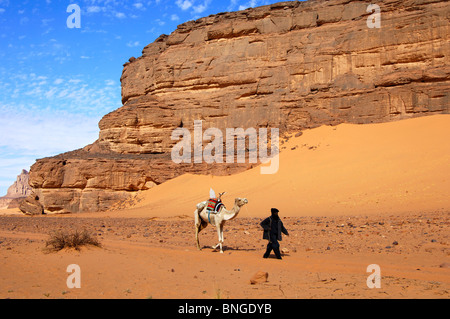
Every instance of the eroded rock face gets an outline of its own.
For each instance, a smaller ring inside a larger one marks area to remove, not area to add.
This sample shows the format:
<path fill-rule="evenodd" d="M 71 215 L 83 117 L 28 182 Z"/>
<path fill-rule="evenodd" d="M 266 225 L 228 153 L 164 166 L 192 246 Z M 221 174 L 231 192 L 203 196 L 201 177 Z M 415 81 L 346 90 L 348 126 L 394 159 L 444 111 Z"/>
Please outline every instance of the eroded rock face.
<path fill-rule="evenodd" d="M 19 208 L 24 214 L 33 216 L 34 215 L 41 215 L 44 213 L 44 209 L 43 205 L 39 202 L 39 197 L 33 194 L 29 195 L 20 203 Z"/>
<path fill-rule="evenodd" d="M 163 35 L 143 49 L 142 56 L 125 63 L 121 79 L 123 107 L 105 116 L 99 123 L 100 132 L 98 141 L 84 149 L 37 161 L 31 170 L 31 183 L 45 209 L 56 212 L 68 211 L 73 212 L 111 209 L 114 204 L 131 198 L 136 191 L 143 190 L 186 172 L 198 173 L 229 174 L 246 169 L 252 165 L 214 164 L 175 164 L 169 159 L 174 142 L 170 134 L 178 127 L 188 128 L 192 132 L 194 120 L 203 120 L 203 128 L 279 128 L 281 133 L 296 132 L 326 124 L 383 122 L 430 114 L 449 112 L 450 76 L 449 6 L 447 2 L 434 0 L 378 1 L 381 11 L 381 28 L 368 28 L 367 2 L 338 0 L 287 2 L 236 12 L 218 14 L 182 24 L 169 36 Z"/>
<path fill-rule="evenodd" d="M 6 196 L 0 197 L 0 209 L 9 208 L 16 208 L 19 204 L 24 198 L 32 193 L 32 189 L 29 184 L 29 172 L 24 169 L 17 177 L 16 181 L 8 188 Z"/>
<path fill-rule="evenodd" d="M 151 103 L 145 103 L 160 115 L 153 124 L 132 128 L 128 125 L 114 126 L 114 134 L 102 129 L 99 142 L 140 154 L 144 149 L 137 139 L 131 143 L 129 136 L 149 136 L 152 130 L 159 138 L 154 143 L 152 137 L 145 140 L 154 144 L 153 150 L 168 150 L 170 135 L 163 132 L 167 125 L 190 124 L 195 119 L 204 119 L 204 127 L 278 127 L 283 131 L 296 131 L 325 124 L 382 122 L 435 112 L 449 112 L 448 82 L 450 74 L 448 51 L 449 23 L 446 17 L 450 10 L 444 1 L 381 1 L 381 29 L 367 27 L 367 3 L 356 1 L 309 1 L 305 2 L 286 2 L 238 12 L 220 14 L 181 24 L 170 36 L 163 36 L 145 48 L 141 57 L 125 65 L 122 77 L 122 95 L 125 106 L 141 102 L 143 96 L 156 98 L 160 110 Z"/>

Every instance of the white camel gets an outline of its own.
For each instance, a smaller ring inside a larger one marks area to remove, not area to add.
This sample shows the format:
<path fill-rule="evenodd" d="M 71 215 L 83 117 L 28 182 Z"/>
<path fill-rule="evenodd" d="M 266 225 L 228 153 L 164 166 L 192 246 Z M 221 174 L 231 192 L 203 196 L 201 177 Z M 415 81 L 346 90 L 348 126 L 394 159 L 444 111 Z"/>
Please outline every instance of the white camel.
<path fill-rule="evenodd" d="M 210 213 L 208 217 L 207 206 L 207 201 L 202 202 L 197 204 L 197 208 L 194 213 L 195 223 L 195 233 L 197 248 L 201 251 L 198 235 L 200 231 L 206 227 L 210 223 L 216 227 L 218 235 L 219 243 L 211 248 L 215 249 L 220 246 L 220 253 L 223 253 L 223 247 L 222 247 L 224 239 L 223 236 L 223 227 L 226 221 L 231 220 L 237 217 L 242 206 L 248 203 L 248 200 L 245 198 L 236 198 L 235 201 L 234 206 L 229 212 L 223 205 L 217 214 Z M 220 199 L 225 193 L 221 193 L 218 198 Z"/>

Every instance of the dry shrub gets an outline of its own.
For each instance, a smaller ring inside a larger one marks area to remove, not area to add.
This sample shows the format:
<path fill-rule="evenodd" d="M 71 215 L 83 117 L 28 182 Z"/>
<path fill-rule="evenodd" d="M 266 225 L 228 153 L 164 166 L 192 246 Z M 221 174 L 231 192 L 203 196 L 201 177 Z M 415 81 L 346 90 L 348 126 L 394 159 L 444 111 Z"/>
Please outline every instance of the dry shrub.
<path fill-rule="evenodd" d="M 59 251 L 65 248 L 72 248 L 78 250 L 83 246 L 91 245 L 92 246 L 101 247 L 101 243 L 97 240 L 96 236 L 84 229 L 83 231 L 76 230 L 72 232 L 66 231 L 60 231 L 50 234 L 50 239 L 46 241 L 46 247 L 53 251 Z"/>

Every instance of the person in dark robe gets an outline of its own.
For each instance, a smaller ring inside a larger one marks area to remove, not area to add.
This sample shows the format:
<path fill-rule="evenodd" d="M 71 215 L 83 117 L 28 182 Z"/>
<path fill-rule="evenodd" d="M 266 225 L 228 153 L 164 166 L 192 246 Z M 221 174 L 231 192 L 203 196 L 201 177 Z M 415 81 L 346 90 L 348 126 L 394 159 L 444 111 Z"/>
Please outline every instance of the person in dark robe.
<path fill-rule="evenodd" d="M 260 224 L 264 231 L 263 234 L 263 239 L 269 240 L 265 254 L 264 253 L 263 258 L 268 258 L 272 250 L 273 250 L 277 259 L 282 259 L 280 251 L 280 245 L 278 241 L 282 241 L 282 233 L 289 236 L 289 234 L 287 230 L 284 226 L 278 214 L 279 210 L 275 208 L 271 208 L 271 216 L 262 221 Z"/>

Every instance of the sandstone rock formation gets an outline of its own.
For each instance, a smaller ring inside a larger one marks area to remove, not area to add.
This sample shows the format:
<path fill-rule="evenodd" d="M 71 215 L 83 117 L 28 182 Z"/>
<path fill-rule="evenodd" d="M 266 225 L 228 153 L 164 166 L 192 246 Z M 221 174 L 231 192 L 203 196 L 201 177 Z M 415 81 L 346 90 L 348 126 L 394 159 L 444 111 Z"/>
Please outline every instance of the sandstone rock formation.
<path fill-rule="evenodd" d="M 24 169 L 17 177 L 16 181 L 9 187 L 6 195 L 0 198 L 0 209 L 10 208 L 14 208 L 18 207 L 20 201 L 24 198 L 32 193 L 32 189 L 29 184 L 29 172 Z"/>
<path fill-rule="evenodd" d="M 123 107 L 105 116 L 99 123 L 100 132 L 98 141 L 80 150 L 40 160 L 32 167 L 30 183 L 46 210 L 53 212 L 75 212 L 111 209 L 116 203 L 130 199 L 137 191 L 147 189 L 185 172 L 220 174 L 230 174 L 248 168 L 251 164 L 174 164 L 170 159 L 170 153 L 175 142 L 170 138 L 174 129 L 182 127 L 192 131 L 194 120 L 203 120 L 203 128 L 279 128 L 281 133 L 296 132 L 326 124 L 383 122 L 431 114 L 449 112 L 450 49 L 449 8 L 447 1 L 431 0 L 381 0 L 377 2 L 381 10 L 381 28 L 369 28 L 366 21 L 373 12 L 367 12 L 368 2 L 341 0 L 312 0 L 303 2 L 284 2 L 237 12 L 222 13 L 181 24 L 171 35 L 163 35 L 143 49 L 142 57 L 130 59 L 125 65 L 121 79 Z"/>
<path fill-rule="evenodd" d="M 43 205 L 39 202 L 39 197 L 34 195 L 30 195 L 27 197 L 20 203 L 19 208 L 24 214 L 29 215 L 41 215 L 44 213 L 44 209 Z"/>

